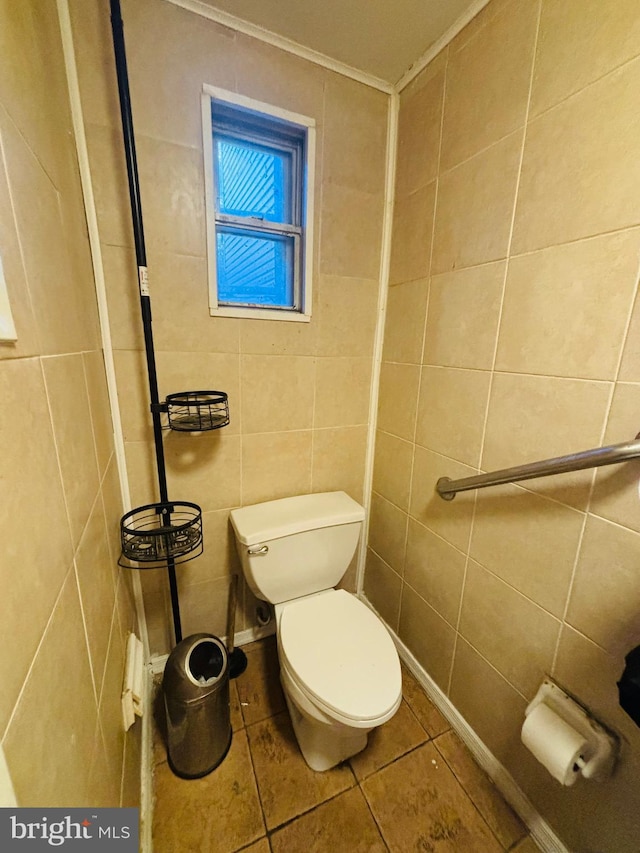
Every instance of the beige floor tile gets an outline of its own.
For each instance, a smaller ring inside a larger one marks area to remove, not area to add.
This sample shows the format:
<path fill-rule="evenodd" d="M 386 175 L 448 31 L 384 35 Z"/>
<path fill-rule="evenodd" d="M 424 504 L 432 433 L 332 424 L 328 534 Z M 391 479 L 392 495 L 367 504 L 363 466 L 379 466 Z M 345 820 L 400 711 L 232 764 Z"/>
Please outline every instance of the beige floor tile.
<path fill-rule="evenodd" d="M 237 679 L 232 679 L 230 682 L 230 710 L 232 731 L 235 732 L 241 730 L 245 725 L 241 708 L 237 685 Z"/>
<path fill-rule="evenodd" d="M 435 737 L 450 729 L 449 723 L 427 696 L 422 688 L 411 673 L 403 666 L 402 671 L 403 697 L 422 726 L 430 737 Z"/>
<path fill-rule="evenodd" d="M 272 829 L 322 803 L 354 785 L 355 780 L 349 766 L 343 765 L 321 773 L 311 770 L 305 762 L 299 750 L 287 711 L 248 727 L 247 731 L 265 819 L 268 828 Z"/>
<path fill-rule="evenodd" d="M 216 853 L 296 853 L 300 850 L 321 851 L 406 851 L 412 849 L 457 853 L 493 853 L 499 850 L 482 817 L 506 850 L 514 844 L 517 853 L 533 853 L 537 849 L 519 822 L 449 728 L 449 724 L 432 703 L 412 674 L 403 667 L 403 703 L 395 717 L 371 734 L 367 749 L 348 764 L 322 774 L 310 770 L 301 756 L 286 711 L 271 717 L 269 689 L 278 683 L 275 638 L 243 646 L 251 669 L 230 683 L 231 715 L 234 736 L 229 754 L 216 771 L 199 780 L 183 780 L 172 774 L 167 763 L 160 675 L 156 678 L 153 704 L 156 807 L 154 817 L 155 851 Z M 242 710 L 262 718 L 245 730 L 239 697 L 244 678 L 244 695 L 252 700 Z M 437 750 L 423 741 L 427 737 L 437 737 Z M 365 782 L 357 788 L 352 771 Z M 270 840 L 264 836 L 267 828 L 276 829 Z M 273 678 L 266 673 L 269 667 L 276 670 Z"/>
<path fill-rule="evenodd" d="M 153 837 L 155 853 L 182 853 L 188 851 L 203 853 L 231 853 L 259 839 L 265 832 L 255 779 L 252 769 L 246 733 L 242 731 L 235 734 L 228 755 L 216 770 L 201 779 L 191 780 L 180 779 L 171 772 L 167 763 L 158 765 L 155 770 L 155 785 L 156 801 L 154 813 Z"/>
<path fill-rule="evenodd" d="M 499 853 L 501 847 L 493 836 L 470 800 L 432 744 L 426 744 L 362 782 L 362 788 L 391 853 L 406 853 L 410 850 L 428 850 L 432 853 Z"/>
<path fill-rule="evenodd" d="M 279 679 L 279 667 L 275 637 L 253 645 L 244 647 L 247 658 L 247 670 L 236 679 L 237 690 L 245 725 L 250 725 L 280 712 L 286 707 Z"/>
<path fill-rule="evenodd" d="M 453 731 L 449 731 L 439 737 L 433 742 L 478 810 L 505 849 L 509 849 L 526 834 L 526 828 L 515 814 L 505 802 L 491 781 L 476 763 L 468 750 Z"/>
<path fill-rule="evenodd" d="M 387 849 L 364 798 L 359 788 L 353 788 L 325 803 L 273 834 L 271 841 L 273 853 L 292 853 L 305 850 L 309 853 L 335 853 L 335 851 L 349 851 L 349 853 L 377 853 Z"/>
<path fill-rule="evenodd" d="M 363 779 L 426 741 L 427 735 L 404 700 L 393 718 L 386 723 L 370 732 L 367 747 L 362 752 L 351 758 L 349 763 L 358 780 Z"/>

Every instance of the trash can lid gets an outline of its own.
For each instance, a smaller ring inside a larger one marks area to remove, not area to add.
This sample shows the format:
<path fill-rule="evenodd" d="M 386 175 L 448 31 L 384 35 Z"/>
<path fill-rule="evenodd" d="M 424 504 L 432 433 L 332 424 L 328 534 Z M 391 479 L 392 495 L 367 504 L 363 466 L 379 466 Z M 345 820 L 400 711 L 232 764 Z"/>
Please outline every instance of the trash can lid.
<path fill-rule="evenodd" d="M 192 635 L 184 639 L 172 650 L 165 667 L 163 679 L 163 690 L 172 697 L 188 701 L 201 699 L 218 689 L 220 685 L 228 676 L 228 659 L 226 647 L 216 635 L 202 633 Z"/>

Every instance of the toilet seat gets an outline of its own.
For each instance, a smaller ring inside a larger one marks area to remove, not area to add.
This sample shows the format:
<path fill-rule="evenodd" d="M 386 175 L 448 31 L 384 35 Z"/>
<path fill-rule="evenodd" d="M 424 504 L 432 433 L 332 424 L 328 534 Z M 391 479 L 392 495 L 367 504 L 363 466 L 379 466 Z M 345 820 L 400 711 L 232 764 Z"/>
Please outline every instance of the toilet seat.
<path fill-rule="evenodd" d="M 401 703 L 401 674 L 398 655 L 390 635 L 382 623 L 370 609 L 349 592 L 334 589 L 286 603 L 279 614 L 278 634 L 281 663 L 288 676 L 309 699 L 328 715 L 340 722 L 357 727 L 373 727 L 391 718 Z"/>

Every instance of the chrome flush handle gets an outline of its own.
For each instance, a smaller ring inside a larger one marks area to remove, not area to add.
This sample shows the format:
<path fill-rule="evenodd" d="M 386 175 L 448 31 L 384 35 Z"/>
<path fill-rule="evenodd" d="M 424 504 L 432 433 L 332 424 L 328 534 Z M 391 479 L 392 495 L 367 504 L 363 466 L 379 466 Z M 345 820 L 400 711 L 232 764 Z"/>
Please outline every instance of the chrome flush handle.
<path fill-rule="evenodd" d="M 248 548 L 248 554 L 252 556 L 259 555 L 265 555 L 269 552 L 269 548 L 266 544 L 256 548 Z"/>

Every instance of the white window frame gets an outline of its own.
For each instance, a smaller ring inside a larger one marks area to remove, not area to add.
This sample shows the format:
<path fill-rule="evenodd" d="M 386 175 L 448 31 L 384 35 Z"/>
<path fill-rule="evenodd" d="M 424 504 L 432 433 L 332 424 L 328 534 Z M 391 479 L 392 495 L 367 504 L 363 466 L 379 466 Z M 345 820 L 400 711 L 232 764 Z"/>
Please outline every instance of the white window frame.
<path fill-rule="evenodd" d="M 313 118 L 296 113 L 225 90 L 204 83 L 202 95 L 202 118 L 204 165 L 210 316 L 309 322 L 311 318 L 312 298 L 315 138 L 315 122 Z M 300 307 L 293 310 L 289 309 L 242 306 L 219 305 L 217 283 L 216 218 L 216 197 L 211 109 L 212 99 L 286 121 L 305 129 L 305 157 L 303 165 L 302 264 L 300 279 Z"/>

